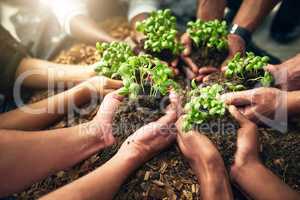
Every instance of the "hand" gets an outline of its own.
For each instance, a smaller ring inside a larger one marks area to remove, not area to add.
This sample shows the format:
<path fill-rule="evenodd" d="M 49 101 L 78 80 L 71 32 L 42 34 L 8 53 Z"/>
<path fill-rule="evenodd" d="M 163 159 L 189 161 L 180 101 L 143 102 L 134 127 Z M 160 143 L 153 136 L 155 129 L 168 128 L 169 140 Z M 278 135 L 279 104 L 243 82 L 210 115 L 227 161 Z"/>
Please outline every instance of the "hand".
<path fill-rule="evenodd" d="M 256 122 L 260 121 L 265 117 L 274 117 L 275 113 L 280 109 L 284 109 L 284 108 L 288 109 L 286 103 L 287 93 L 275 88 L 258 88 L 254 89 L 245 91 L 229 93 L 222 95 L 221 98 L 228 104 L 237 106 L 240 110 L 247 118 Z M 279 114 L 283 114 L 280 111 Z"/>
<path fill-rule="evenodd" d="M 93 77 L 84 82 L 83 83 L 92 89 L 97 91 L 97 93 L 104 96 L 109 93 L 113 91 L 122 87 L 123 85 L 122 81 L 118 80 L 111 79 L 104 76 L 97 76 Z"/>
<path fill-rule="evenodd" d="M 257 136 L 257 126 L 252 122 L 248 120 L 245 116 L 240 113 L 238 109 L 234 106 L 230 106 L 229 111 L 235 120 L 239 123 L 240 127 L 237 133 L 238 134 L 237 141 L 237 149 L 235 155 L 234 167 L 235 166 L 242 166 L 248 162 L 257 161 L 259 160 L 259 155 L 258 151 L 259 144 Z"/>
<path fill-rule="evenodd" d="M 298 55 L 292 58 L 281 64 L 277 65 L 269 65 L 265 67 L 265 70 L 269 71 L 273 76 L 275 80 L 275 85 L 279 86 L 282 90 L 292 91 L 299 90 L 300 88 L 300 54 L 298 54 Z"/>
<path fill-rule="evenodd" d="M 221 70 L 224 71 L 226 70 L 226 66 L 228 62 L 228 61 L 234 57 L 236 53 L 240 52 L 243 56 L 245 54 L 246 44 L 244 40 L 239 36 L 234 34 L 229 34 L 228 37 L 228 50 L 229 50 L 227 58 L 225 60 L 221 66 L 222 66 Z"/>
<path fill-rule="evenodd" d="M 118 91 L 117 91 L 107 94 L 101 104 L 100 108 L 93 120 L 90 123 L 88 127 L 92 130 L 92 133 L 96 135 L 97 140 L 99 144 L 103 145 L 102 149 L 103 148 L 113 145 L 115 143 L 115 139 L 112 132 L 112 123 L 114 114 L 117 110 L 123 99 L 123 97 L 119 95 L 118 96 Z"/>
<path fill-rule="evenodd" d="M 147 125 L 139 129 L 124 142 L 118 152 L 118 154 L 124 155 L 131 155 L 135 157 L 135 165 L 140 165 L 153 157 L 153 156 L 172 144 L 175 141 L 176 137 L 175 131 L 172 127 L 177 119 L 178 114 L 180 110 L 177 110 L 179 101 L 179 96 L 170 96 L 171 104 L 168 108 L 166 114 L 158 120 Z"/>
<path fill-rule="evenodd" d="M 188 79 L 194 79 L 199 82 L 201 82 L 210 74 L 219 71 L 216 67 L 210 66 L 197 66 L 190 57 L 190 55 L 192 51 L 192 41 L 188 34 L 189 33 L 184 33 L 181 38 L 181 42 L 185 48 L 181 56 L 181 57 L 184 61 L 187 64 L 188 68 L 184 68 L 184 71 Z"/>
<path fill-rule="evenodd" d="M 215 166 L 223 162 L 222 158 L 214 144 L 204 135 L 200 133 L 195 131 L 183 132 L 182 124 L 183 122 L 183 117 L 182 117 L 176 122 L 176 126 L 178 131 L 177 138 L 177 142 L 181 151 L 184 156 L 188 161 L 190 165 L 196 173 L 197 172 L 199 167 L 203 168 L 208 165 L 212 165 Z"/>

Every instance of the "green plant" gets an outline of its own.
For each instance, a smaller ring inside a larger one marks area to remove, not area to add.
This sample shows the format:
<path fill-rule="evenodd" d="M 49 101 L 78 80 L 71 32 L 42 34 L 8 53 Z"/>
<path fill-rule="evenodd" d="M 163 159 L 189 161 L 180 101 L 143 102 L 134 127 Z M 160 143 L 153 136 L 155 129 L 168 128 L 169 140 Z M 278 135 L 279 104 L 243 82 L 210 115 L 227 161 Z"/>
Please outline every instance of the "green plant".
<path fill-rule="evenodd" d="M 181 54 L 183 47 L 179 41 L 177 40 L 177 36 L 176 19 L 171 13 L 170 9 L 163 10 L 155 11 L 151 13 L 149 18 L 141 22 L 138 22 L 136 26 L 136 30 L 144 34 L 146 38 L 144 45 L 144 49 L 147 50 L 158 53 L 162 52 L 164 50 L 170 50 L 175 55 Z"/>
<path fill-rule="evenodd" d="M 118 76 L 118 70 L 121 64 L 128 60 L 131 56 L 134 56 L 134 53 L 130 47 L 130 46 L 125 43 L 119 42 L 113 42 L 111 43 L 98 43 L 96 44 L 96 48 L 101 57 L 100 61 L 97 65 L 95 69 L 96 72 L 102 75 L 112 78 L 117 78 Z"/>
<path fill-rule="evenodd" d="M 190 37 L 197 47 L 203 47 L 214 48 L 220 51 L 226 50 L 228 47 L 227 37 L 228 33 L 227 29 L 227 25 L 225 21 L 221 21 L 217 20 L 209 21 L 206 22 L 199 19 L 197 21 L 193 22 L 188 22 L 187 27 L 188 27 L 187 31 Z"/>
<path fill-rule="evenodd" d="M 227 69 L 225 73 L 225 76 L 230 79 L 231 78 L 235 77 L 246 82 L 251 81 L 255 83 L 260 82 L 262 86 L 270 86 L 273 82 L 273 76 L 268 72 L 264 70 L 264 67 L 268 64 L 269 58 L 266 56 L 262 57 L 258 56 L 255 56 L 253 52 L 247 52 L 245 57 L 242 57 L 240 53 L 236 54 L 233 59 L 228 62 Z"/>
<path fill-rule="evenodd" d="M 170 78 L 174 75 L 173 74 L 172 70 L 165 64 L 158 59 L 152 57 L 148 55 L 141 55 L 139 56 L 134 56 L 129 58 L 126 62 L 122 64 L 118 71 L 123 81 L 124 86 L 119 93 L 122 95 L 129 95 L 130 98 L 136 98 L 140 92 L 146 93 L 145 86 L 151 86 L 149 93 L 150 96 L 156 96 L 159 91 L 162 95 L 166 95 L 170 88 L 178 89 L 179 87 L 177 83 Z"/>
<path fill-rule="evenodd" d="M 223 90 L 222 86 L 218 84 L 215 84 L 211 86 L 203 87 L 197 87 L 194 81 L 192 83 L 192 90 L 188 93 L 189 98 L 189 102 L 185 105 L 184 109 L 186 114 L 184 118 L 183 127 L 184 131 L 188 131 L 192 129 L 194 125 L 199 125 L 211 119 L 224 116 L 226 110 L 225 103 L 219 99 L 220 94 Z"/>

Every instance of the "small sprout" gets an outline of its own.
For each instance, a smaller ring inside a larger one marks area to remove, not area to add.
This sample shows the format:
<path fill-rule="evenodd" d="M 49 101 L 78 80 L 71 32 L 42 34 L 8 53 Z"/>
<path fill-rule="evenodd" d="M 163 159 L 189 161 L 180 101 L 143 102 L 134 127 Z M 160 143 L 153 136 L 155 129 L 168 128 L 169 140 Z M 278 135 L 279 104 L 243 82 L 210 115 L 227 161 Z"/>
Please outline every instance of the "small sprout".
<path fill-rule="evenodd" d="M 159 60 L 148 55 L 142 55 L 138 56 L 134 56 L 129 58 L 126 62 L 122 64 L 118 71 L 123 81 L 124 86 L 121 90 L 120 95 L 129 95 L 130 98 L 136 98 L 140 92 L 144 92 L 144 85 L 151 85 L 150 96 L 156 96 L 159 91 L 163 95 L 167 94 L 170 88 L 178 89 L 179 87 L 177 83 L 172 79 L 173 73 L 171 69 L 167 65 L 163 63 Z"/>
<path fill-rule="evenodd" d="M 150 17 L 143 21 L 136 24 L 136 30 L 144 34 L 146 38 L 146 40 L 144 44 L 144 48 L 153 52 L 159 53 L 165 50 L 170 50 L 175 55 L 179 55 L 183 51 L 183 47 L 177 38 L 177 34 L 176 19 L 171 13 L 170 9 L 155 11 L 150 14 Z"/>
<path fill-rule="evenodd" d="M 235 77 L 245 82 L 249 81 L 262 83 L 261 84 L 261 85 L 267 87 L 272 85 L 273 81 L 273 77 L 270 73 L 265 71 L 264 68 L 268 63 L 270 59 L 266 56 L 263 57 L 257 56 L 252 52 L 247 52 L 245 57 L 241 57 L 241 54 L 239 53 L 236 54 L 233 59 L 228 62 L 227 69 L 225 73 L 225 76 L 229 79 Z"/>
<path fill-rule="evenodd" d="M 206 22 L 199 19 L 197 21 L 193 22 L 188 22 L 187 26 L 188 26 L 187 32 L 197 47 L 203 47 L 214 48 L 220 51 L 226 50 L 228 48 L 227 37 L 228 33 L 227 29 L 227 25 L 225 21 L 221 21 L 217 20 L 209 21 Z"/>
<path fill-rule="evenodd" d="M 129 57 L 134 56 L 134 54 L 131 48 L 125 43 L 120 42 L 104 43 L 99 43 L 99 41 L 96 45 L 96 48 L 101 57 L 100 61 L 97 65 L 95 69 L 95 71 L 99 74 L 106 76 L 110 78 L 118 78 L 119 76 L 118 71 L 121 64 L 125 62 Z"/>
<path fill-rule="evenodd" d="M 222 86 L 218 84 L 214 84 L 214 85 L 201 88 L 202 87 L 197 87 L 189 92 L 189 102 L 185 105 L 184 109 L 186 114 L 184 118 L 183 127 L 183 131 L 188 131 L 192 129 L 194 125 L 198 125 L 208 121 L 209 120 L 214 118 L 221 117 L 225 115 L 226 107 L 223 101 L 219 100 L 220 94 L 223 90 Z"/>

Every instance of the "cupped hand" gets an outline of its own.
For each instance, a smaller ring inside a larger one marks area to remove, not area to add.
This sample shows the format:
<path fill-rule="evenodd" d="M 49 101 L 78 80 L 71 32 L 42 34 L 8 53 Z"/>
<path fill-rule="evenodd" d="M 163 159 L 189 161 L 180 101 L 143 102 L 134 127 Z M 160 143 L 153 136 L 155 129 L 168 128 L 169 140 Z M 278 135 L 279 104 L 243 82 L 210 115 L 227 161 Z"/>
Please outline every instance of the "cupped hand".
<path fill-rule="evenodd" d="M 235 120 L 239 123 L 240 127 L 237 132 L 238 135 L 237 140 L 237 149 L 235 154 L 235 158 L 234 165 L 241 166 L 247 163 L 248 162 L 257 161 L 259 158 L 259 153 L 258 147 L 259 149 L 259 144 L 257 136 L 257 127 L 254 123 L 249 120 L 234 106 L 229 106 L 229 111 Z"/>
<path fill-rule="evenodd" d="M 269 116 L 272 120 L 276 114 L 285 114 L 281 112 L 281 110 L 287 108 L 287 102 L 286 104 L 287 97 L 287 93 L 278 89 L 274 88 L 259 88 L 245 91 L 228 93 L 221 96 L 225 103 L 229 105 L 233 105 L 237 106 L 244 116 L 245 116 L 249 119 L 255 122 L 264 122 Z"/>
<path fill-rule="evenodd" d="M 226 70 L 226 66 L 229 60 L 233 58 L 237 53 L 241 53 L 241 55 L 244 55 L 245 53 L 246 48 L 246 44 L 244 40 L 239 36 L 234 34 L 229 34 L 227 38 L 228 38 L 228 55 L 224 62 L 223 62 L 221 66 L 221 70 L 224 71 Z"/>
<path fill-rule="evenodd" d="M 105 96 L 96 115 L 92 121 L 90 123 L 89 127 L 93 132 L 93 134 L 96 134 L 97 139 L 99 143 L 100 143 L 105 147 L 110 146 L 115 143 L 115 139 L 113 135 L 112 128 L 113 118 L 114 114 L 117 110 L 123 99 L 123 97 L 118 94 L 119 90 L 112 92 Z"/>
<path fill-rule="evenodd" d="M 280 87 L 283 90 L 292 91 L 299 90 L 300 88 L 300 54 L 298 54 L 298 55 L 288 60 L 281 64 L 277 65 L 271 65 L 271 64 L 265 67 L 265 70 L 270 72 L 273 76 L 275 80 L 275 85 Z"/>
<path fill-rule="evenodd" d="M 215 145 L 204 135 L 196 131 L 194 131 L 184 132 L 182 127 L 184 117 L 182 117 L 176 122 L 176 126 L 178 131 L 177 138 L 177 142 L 180 149 L 185 158 L 187 159 L 193 169 L 197 171 L 197 168 L 202 167 L 216 163 L 223 163 L 221 156 L 218 151 Z"/>
<path fill-rule="evenodd" d="M 174 124 L 176 121 L 178 116 L 179 110 L 176 110 L 180 107 L 177 105 L 179 102 L 179 97 L 177 96 L 170 97 L 171 103 L 167 110 L 165 115 L 158 120 L 142 127 L 129 137 L 126 140 L 122 145 L 118 152 L 118 154 L 134 155 L 136 163 L 136 165 L 140 165 L 150 159 L 155 155 L 172 144 L 176 138 L 176 131 L 174 128 Z"/>

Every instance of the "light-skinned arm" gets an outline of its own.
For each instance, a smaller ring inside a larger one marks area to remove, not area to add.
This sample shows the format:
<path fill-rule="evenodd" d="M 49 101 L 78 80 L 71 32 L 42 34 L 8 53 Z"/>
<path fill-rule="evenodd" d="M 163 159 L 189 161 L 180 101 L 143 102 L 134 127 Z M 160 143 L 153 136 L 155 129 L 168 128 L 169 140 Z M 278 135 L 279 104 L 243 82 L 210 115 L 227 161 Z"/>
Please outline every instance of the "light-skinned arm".
<path fill-rule="evenodd" d="M 86 66 L 70 65 L 59 64 L 43 60 L 31 58 L 24 58 L 17 69 L 16 74 L 16 80 L 22 81 L 22 85 L 29 88 L 38 89 L 46 89 L 50 86 L 64 85 L 66 86 L 69 84 L 77 84 L 82 82 L 94 76 L 96 76 L 96 72 L 94 71 L 95 65 Z"/>
<path fill-rule="evenodd" d="M 56 191 L 42 198 L 43 200 L 58 199 L 82 200 L 85 199 L 99 199 L 108 200 L 113 198 L 121 185 L 134 170 L 148 160 L 175 141 L 176 135 L 172 130 L 171 127 L 177 118 L 176 107 L 173 109 L 169 109 L 166 115 L 161 118 L 157 121 L 149 124 L 139 129 L 125 141 L 115 156 L 102 166 L 91 173 Z"/>
<path fill-rule="evenodd" d="M 262 163 L 259 158 L 259 152 L 258 154 L 259 145 L 257 133 L 257 128 L 255 124 L 251 122 L 247 119 L 240 113 L 236 107 L 230 105 L 229 110 L 232 115 L 237 121 L 240 125 L 240 129 L 238 131 L 237 146 L 237 150 L 235 154 L 235 158 L 233 166 L 231 168 L 231 178 L 241 187 L 243 191 L 247 193 L 251 198 L 259 200 L 280 200 L 282 199 L 295 200 L 300 198 L 300 194 L 292 189 L 282 181 L 266 167 Z"/>
<path fill-rule="evenodd" d="M 102 77 L 94 77 L 64 92 L 60 93 L 56 95 L 24 107 L 24 106 L 11 111 L 0 115 L 0 129 L 30 130 L 39 130 L 45 128 L 56 121 L 61 117 L 67 114 L 68 111 L 73 112 L 77 108 L 82 105 L 96 100 L 115 89 L 116 89 L 122 86 L 122 82 L 109 79 Z"/>
<path fill-rule="evenodd" d="M 113 115 L 121 102 L 121 98 L 114 93 L 112 93 L 106 96 L 95 118 L 90 122 L 69 128 L 46 131 L 29 132 L 10 130 L 0 130 L 0 190 L 0 198 L 22 190 L 39 180 L 51 174 L 72 166 L 82 160 L 102 149 L 113 144 L 115 140 L 113 136 L 111 127 Z"/>

